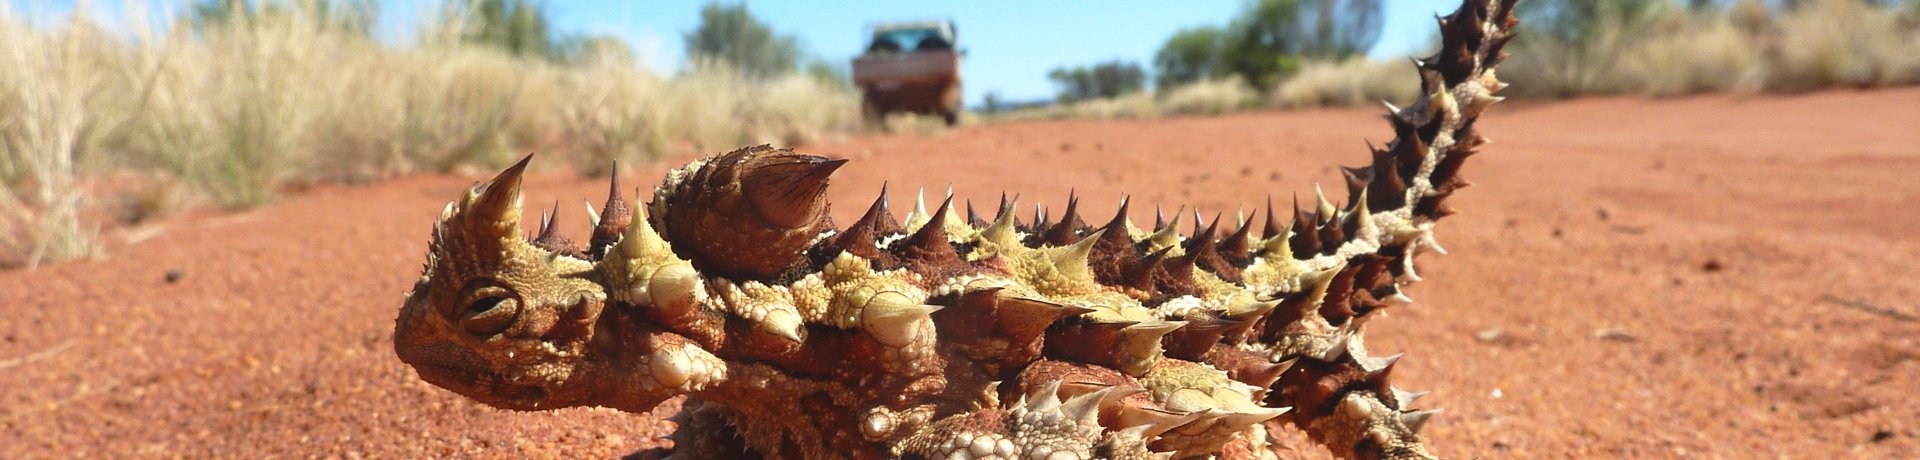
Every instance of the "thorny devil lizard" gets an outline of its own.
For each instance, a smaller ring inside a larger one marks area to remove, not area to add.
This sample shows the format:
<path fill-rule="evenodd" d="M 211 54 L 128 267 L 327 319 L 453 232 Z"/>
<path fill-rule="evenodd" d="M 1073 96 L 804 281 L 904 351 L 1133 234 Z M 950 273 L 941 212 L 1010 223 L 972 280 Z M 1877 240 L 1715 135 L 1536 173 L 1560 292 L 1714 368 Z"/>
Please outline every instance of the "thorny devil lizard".
<path fill-rule="evenodd" d="M 525 160 L 447 206 L 436 223 L 424 270 L 395 320 L 394 350 L 428 382 L 496 407 L 528 411 L 594 405 L 638 412 L 686 394 L 674 455 L 691 459 L 751 455 L 781 458 L 1056 458 L 1271 457 L 1268 420 L 1288 421 L 1341 458 L 1432 458 L 1418 431 L 1434 412 L 1410 407 L 1419 395 L 1389 385 L 1395 357 L 1375 357 L 1363 346 L 1364 325 L 1387 307 L 1409 301 L 1399 287 L 1417 280 L 1412 257 L 1441 250 L 1431 235 L 1435 221 L 1454 212 L 1443 201 L 1466 184 L 1457 171 L 1485 140 L 1473 124 L 1503 86 L 1493 72 L 1516 25 L 1512 0 L 1468 0 L 1439 23 L 1443 43 L 1437 55 L 1416 61 L 1423 96 L 1406 108 L 1388 108 L 1395 138 L 1364 167 L 1345 169 L 1349 199 L 1342 207 L 1321 198 L 1282 223 L 1269 206 L 1257 239 L 1252 219 L 1227 232 L 1217 218 L 1183 238 L 1177 213 L 1148 231 L 1132 226 L 1124 201 L 1113 219 L 1096 228 L 1081 221 L 1072 201 L 1058 221 L 1019 222 L 1006 199 L 992 221 L 955 212 L 951 196 L 929 213 L 923 201 L 901 223 L 890 214 L 884 195 L 853 225 L 836 229 L 825 216 L 827 176 L 845 162 L 760 146 L 709 157 L 670 172 L 645 209 L 629 209 L 617 181 L 583 248 L 554 233 L 548 219 L 531 239 L 521 236 L 519 188 Z"/>

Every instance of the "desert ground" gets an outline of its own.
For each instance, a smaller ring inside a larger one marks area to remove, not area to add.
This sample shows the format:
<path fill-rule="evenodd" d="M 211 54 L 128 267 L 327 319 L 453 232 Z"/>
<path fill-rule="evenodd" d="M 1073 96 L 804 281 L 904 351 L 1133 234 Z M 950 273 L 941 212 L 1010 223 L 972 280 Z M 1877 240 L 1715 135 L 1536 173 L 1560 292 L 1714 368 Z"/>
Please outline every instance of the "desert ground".
<path fill-rule="evenodd" d="M 1895 89 L 1777 97 L 1710 96 L 1659 100 L 1626 98 L 1498 105 L 1480 124 L 1495 142 L 1467 165 L 1475 186 L 1455 196 L 1462 214 L 1441 221 L 1440 241 L 1452 254 L 1419 259 L 1425 281 L 1409 291 L 1417 301 L 1370 325 L 1369 348 L 1378 353 L 1406 352 L 1395 376 L 1398 387 L 1434 392 L 1418 404 L 1447 410 L 1426 429 L 1433 451 L 1454 458 L 1899 458 L 1920 445 L 1920 164 L 1920 89 Z M 419 269 L 431 225 L 442 204 L 485 175 L 406 178 L 371 186 L 320 186 L 255 212 L 190 214 L 111 232 L 110 258 L 0 274 L 0 457 L 618 457 L 664 447 L 675 403 L 643 415 L 588 408 L 526 414 L 490 409 L 424 383 L 390 351 L 394 313 Z M 1366 143 L 1391 137 L 1378 109 L 1340 109 L 1132 121 L 1051 121 L 973 125 L 942 133 L 859 136 L 798 147 L 802 152 L 853 159 L 832 181 L 835 219 L 850 222 L 888 181 L 897 211 L 906 211 L 918 187 L 988 206 L 1007 190 L 1059 210 L 1074 189 L 1091 220 L 1105 219 L 1124 193 L 1141 209 L 1188 207 L 1228 213 L 1312 196 L 1316 182 L 1343 191 L 1336 165 L 1363 163 Z M 585 236 L 580 199 L 604 200 L 605 178 L 581 178 L 553 160 L 527 181 L 529 214 L 557 199 L 570 234 Z M 623 182 L 647 186 L 689 157 L 626 167 Z M 1285 431 L 1283 457 L 1322 458 L 1326 452 Z"/>

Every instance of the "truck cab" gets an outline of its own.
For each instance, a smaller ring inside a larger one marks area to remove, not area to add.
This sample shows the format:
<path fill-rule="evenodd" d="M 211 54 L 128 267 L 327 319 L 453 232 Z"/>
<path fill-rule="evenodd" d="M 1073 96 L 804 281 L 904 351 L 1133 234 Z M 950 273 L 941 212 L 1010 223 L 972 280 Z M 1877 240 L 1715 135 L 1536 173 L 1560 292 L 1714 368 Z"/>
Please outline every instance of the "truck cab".
<path fill-rule="evenodd" d="M 863 100 L 863 114 L 871 121 L 882 121 L 886 115 L 893 113 L 910 113 L 941 116 L 949 126 L 957 124 L 962 106 L 960 63 L 961 52 L 957 49 L 957 32 L 951 20 L 918 21 L 883 23 L 872 26 L 866 51 L 852 61 L 853 82 L 861 89 Z"/>

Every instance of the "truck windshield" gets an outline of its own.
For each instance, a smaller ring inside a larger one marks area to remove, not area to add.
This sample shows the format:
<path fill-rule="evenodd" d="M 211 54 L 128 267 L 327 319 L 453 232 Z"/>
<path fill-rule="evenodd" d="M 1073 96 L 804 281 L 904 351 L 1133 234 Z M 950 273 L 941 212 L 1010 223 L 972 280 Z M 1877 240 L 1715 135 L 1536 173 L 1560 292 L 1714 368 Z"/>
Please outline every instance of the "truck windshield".
<path fill-rule="evenodd" d="M 875 33 L 873 41 L 869 47 L 869 51 L 897 51 L 904 52 L 946 50 L 952 49 L 952 44 L 933 29 L 898 29 L 879 32 Z"/>

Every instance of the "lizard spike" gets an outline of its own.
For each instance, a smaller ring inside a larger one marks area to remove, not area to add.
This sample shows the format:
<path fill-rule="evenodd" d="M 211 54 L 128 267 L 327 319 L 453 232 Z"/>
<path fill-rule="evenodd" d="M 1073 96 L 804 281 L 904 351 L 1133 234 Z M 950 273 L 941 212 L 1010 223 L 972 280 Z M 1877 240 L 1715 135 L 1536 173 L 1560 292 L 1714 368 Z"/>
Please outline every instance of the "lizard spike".
<path fill-rule="evenodd" d="M 1275 212 L 1271 195 L 1268 195 L 1266 202 L 1266 218 L 1262 236 L 1262 240 L 1271 240 L 1277 237 L 1282 237 L 1286 236 L 1287 228 L 1281 226 L 1278 214 Z"/>
<path fill-rule="evenodd" d="M 591 202 L 590 200 L 583 200 L 583 204 L 589 221 L 589 227 L 597 227 L 599 224 L 601 219 L 598 211 Z"/>
<path fill-rule="evenodd" d="M 613 165 L 608 196 L 601 211 L 596 213 L 589 202 L 587 208 L 592 229 L 588 244 L 588 254 L 596 260 L 604 257 L 610 247 L 616 243 L 621 235 L 632 224 L 634 212 L 622 195 L 618 172 L 617 160 Z"/>
<path fill-rule="evenodd" d="M 1355 196 L 1359 194 L 1371 180 L 1373 173 L 1371 166 L 1351 167 L 1341 166 L 1339 168 L 1348 192 L 1349 202 L 1347 206 L 1351 207 L 1353 204 L 1351 200 Z"/>
<path fill-rule="evenodd" d="M 1413 392 L 1402 390 L 1398 388 L 1391 388 L 1391 392 L 1393 400 L 1398 409 L 1404 410 L 1410 406 L 1419 399 L 1430 393 L 1429 391 Z"/>
<path fill-rule="evenodd" d="M 994 219 L 997 221 L 1002 218 L 1007 216 L 1016 209 L 1019 195 L 1014 195 L 1010 198 L 1007 193 L 1003 191 L 1000 196 L 999 202 Z"/>
<path fill-rule="evenodd" d="M 1185 210 L 1184 205 L 1174 213 L 1171 220 L 1163 221 L 1156 215 L 1156 231 L 1147 238 L 1149 250 L 1155 250 L 1172 247 L 1179 243 L 1180 239 L 1179 233 L 1180 219 Z"/>
<path fill-rule="evenodd" d="M 932 313 L 941 310 L 941 306 L 921 304 L 913 301 L 905 295 L 894 291 L 887 291 L 876 294 L 869 298 L 862 310 L 861 330 L 881 344 L 893 348 L 898 348 L 907 346 L 920 336 L 921 325 Z"/>
<path fill-rule="evenodd" d="M 1330 219 L 1335 213 L 1337 208 L 1326 196 L 1320 184 L 1316 183 L 1314 188 L 1317 202 L 1316 215 L 1322 219 Z"/>
<path fill-rule="evenodd" d="M 1281 362 L 1268 362 L 1244 369 L 1239 376 L 1239 380 L 1253 386 L 1264 388 L 1271 388 L 1292 365 L 1293 360 Z"/>
<path fill-rule="evenodd" d="M 1022 297 L 1004 295 L 999 288 L 986 293 L 992 297 L 996 307 L 995 323 L 1001 333 L 1015 343 L 1028 343 L 1042 335 L 1051 324 L 1064 318 L 1073 317 L 1092 312 L 1091 308 L 1061 304 L 1044 300 Z"/>
<path fill-rule="evenodd" d="M 1294 198 L 1294 206 L 1293 221 L 1289 228 L 1289 249 L 1296 258 L 1303 260 L 1310 259 L 1319 254 L 1322 244 L 1319 238 L 1319 233 L 1316 229 L 1315 221 L 1317 218 L 1300 208 L 1297 194 Z"/>
<path fill-rule="evenodd" d="M 1130 224 L 1127 219 L 1129 199 L 1123 196 L 1115 216 L 1102 226 L 1096 229 L 1098 238 L 1093 246 L 1090 261 L 1096 280 L 1100 283 L 1111 286 L 1126 286 L 1143 292 L 1151 289 L 1151 273 L 1143 285 L 1140 279 L 1130 277 L 1129 269 L 1134 266 L 1134 262 L 1139 256 L 1131 235 Z"/>
<path fill-rule="evenodd" d="M 1157 231 L 1167 225 L 1167 222 L 1164 216 L 1162 208 L 1157 204 L 1155 207 L 1155 218 L 1154 229 Z M 1185 210 L 1175 212 L 1177 215 Z"/>
<path fill-rule="evenodd" d="M 1399 417 L 1400 422 L 1405 425 L 1407 429 L 1415 433 L 1421 432 L 1428 421 L 1434 416 L 1443 411 L 1442 409 L 1427 410 L 1402 413 Z"/>
<path fill-rule="evenodd" d="M 1368 193 L 1365 189 L 1361 189 L 1353 204 L 1353 209 L 1346 214 L 1348 218 L 1345 224 L 1345 233 L 1357 238 L 1361 237 L 1362 232 L 1369 232 L 1375 230 L 1371 208 L 1367 205 Z"/>
<path fill-rule="evenodd" d="M 1232 329 L 1246 325 L 1245 321 L 1230 319 L 1211 312 L 1199 312 L 1188 316 L 1187 326 L 1169 332 L 1162 342 L 1165 354 L 1169 357 L 1191 361 L 1206 361 L 1206 357 L 1212 352 L 1214 345 L 1219 343 L 1224 335 Z"/>
<path fill-rule="evenodd" d="M 1283 407 L 1279 408 L 1250 408 L 1242 410 L 1228 412 L 1217 422 L 1231 432 L 1243 431 L 1255 424 L 1267 421 L 1289 412 L 1292 408 Z"/>
<path fill-rule="evenodd" d="M 1203 411 L 1195 411 L 1183 413 L 1155 408 L 1123 405 L 1116 413 L 1116 424 L 1131 429 L 1145 428 L 1141 433 L 1142 439 L 1151 440 L 1169 431 L 1192 422 L 1204 415 Z"/>
<path fill-rule="evenodd" d="M 887 228 L 889 223 L 894 227 L 898 226 L 887 211 L 886 186 L 883 184 L 879 197 L 858 220 L 843 230 L 834 240 L 834 246 L 860 257 L 872 260 L 880 259 L 882 254 L 877 242 L 881 236 L 899 230 Z"/>
<path fill-rule="evenodd" d="M 990 224 L 980 217 L 969 199 L 966 203 L 967 221 L 968 225 L 976 230 L 985 228 Z"/>
<path fill-rule="evenodd" d="M 740 181 L 746 197 L 753 202 L 761 217 L 777 225 L 792 228 L 810 224 L 819 219 L 826 205 L 823 197 L 830 175 L 845 164 L 847 160 L 802 155 L 763 156 L 768 160 L 742 172 Z"/>
<path fill-rule="evenodd" d="M 1216 214 L 1213 220 L 1203 228 L 1197 228 L 1195 234 L 1186 242 L 1185 253 L 1179 260 L 1179 265 L 1192 265 L 1214 274 L 1224 280 L 1230 282 L 1238 282 L 1240 273 L 1237 267 L 1225 260 L 1217 250 L 1218 244 L 1214 237 L 1220 224 L 1221 214 Z"/>
<path fill-rule="evenodd" d="M 904 233 L 905 229 L 899 221 L 895 219 L 891 211 L 889 196 L 889 183 L 884 181 L 876 202 L 878 207 L 878 219 L 875 223 L 875 229 L 878 233 L 883 235 L 887 234 Z M 951 196 L 951 190 L 948 195 Z"/>
<path fill-rule="evenodd" d="M 1396 354 L 1382 357 L 1368 357 L 1364 358 L 1356 357 L 1355 361 L 1359 366 L 1361 370 L 1370 373 L 1381 371 L 1391 366 L 1401 358 L 1404 354 Z"/>
<path fill-rule="evenodd" d="M 926 208 L 924 197 L 924 186 L 917 191 L 914 208 L 907 214 L 905 222 L 905 228 L 909 231 L 915 231 L 921 228 L 930 218 Z"/>
<path fill-rule="evenodd" d="M 1039 234 L 1040 230 L 1049 227 L 1051 224 L 1050 216 L 1048 216 L 1044 203 L 1035 203 L 1035 214 L 1030 233 Z"/>
<path fill-rule="evenodd" d="M 1109 386 L 1099 390 L 1072 397 L 1065 401 L 1060 408 L 1063 415 L 1083 426 L 1097 425 L 1101 403 L 1116 392 L 1115 387 Z"/>
<path fill-rule="evenodd" d="M 1374 173 L 1371 181 L 1367 184 L 1369 195 L 1370 206 L 1377 209 L 1397 209 L 1405 205 L 1408 186 L 1398 163 L 1388 150 L 1374 150 Z"/>
<path fill-rule="evenodd" d="M 1154 282 L 1154 277 L 1163 270 L 1164 263 L 1171 248 L 1164 248 L 1145 256 L 1134 259 L 1125 263 L 1121 268 L 1119 284 L 1143 291 L 1153 290 Z"/>
<path fill-rule="evenodd" d="M 1228 318 L 1239 320 L 1248 321 L 1265 316 L 1273 311 L 1274 307 L 1280 306 L 1280 298 L 1262 300 L 1258 297 L 1252 295 L 1234 296 L 1227 304 L 1226 308 L 1221 311 Z"/>
<path fill-rule="evenodd" d="M 647 303 L 647 306 L 658 309 L 668 317 L 675 317 L 691 311 L 697 306 L 705 291 L 702 278 L 691 266 L 684 263 L 668 264 L 655 271 L 648 280 L 645 298 L 639 300 Z"/>
<path fill-rule="evenodd" d="M 621 239 L 615 246 L 626 258 L 635 259 L 661 254 L 671 254 L 670 246 L 653 227 L 643 207 L 640 212 L 638 225 L 630 225 Z"/>
<path fill-rule="evenodd" d="M 558 233 L 558 217 L 559 205 L 557 200 L 549 211 L 543 211 L 539 233 L 531 242 L 534 246 L 556 255 L 565 255 L 577 257 L 581 255 L 571 240 Z"/>
<path fill-rule="evenodd" d="M 1315 358 L 1324 362 L 1337 362 L 1351 353 L 1351 343 L 1352 335 L 1344 328 L 1333 333 L 1332 343 L 1327 349 L 1318 354 Z"/>
<path fill-rule="evenodd" d="M 1057 396 L 1061 381 L 1057 380 L 1049 380 L 1024 397 L 1028 411 L 1045 413 L 1059 408 L 1062 402 Z"/>
<path fill-rule="evenodd" d="M 1077 236 L 1077 232 L 1084 224 L 1077 214 L 1077 197 L 1074 193 L 1070 192 L 1068 203 L 1060 221 L 1052 226 L 1047 228 L 1041 240 L 1045 244 L 1057 246 L 1065 245 L 1074 241 Z"/>
<path fill-rule="evenodd" d="M 936 224 L 947 220 L 951 210 L 952 198 L 948 197 L 929 218 L 929 222 L 935 222 L 935 224 L 923 225 L 917 231 L 895 246 L 896 256 L 903 260 L 911 261 L 925 267 L 942 267 L 960 262 L 959 255 L 949 243 L 945 225 Z"/>
<path fill-rule="evenodd" d="M 552 229 L 551 223 L 552 213 L 552 209 L 542 209 L 538 221 L 534 234 L 529 236 L 528 241 L 537 243 L 542 238 L 550 236 Z"/>
<path fill-rule="evenodd" d="M 1185 323 L 1156 320 L 1144 322 L 1129 320 L 1087 320 L 1063 322 L 1049 329 L 1043 342 L 1045 354 L 1050 357 L 1111 367 L 1129 376 L 1142 376 L 1161 356 L 1160 338 Z"/>
<path fill-rule="evenodd" d="M 790 341 L 796 344 L 804 344 L 804 339 L 800 333 L 804 328 L 804 324 L 796 311 L 789 309 L 775 309 L 768 312 L 759 322 L 755 323 L 755 327 L 759 330 Z"/>
<path fill-rule="evenodd" d="M 1109 222 L 1102 227 L 1100 236 L 1102 241 L 1099 247 L 1112 248 L 1117 255 L 1119 249 L 1132 247 L 1132 242 L 1128 230 L 1129 225 L 1128 212 L 1130 197 L 1122 197 L 1115 215 Z"/>
<path fill-rule="evenodd" d="M 1438 243 L 1436 238 L 1432 234 L 1431 230 L 1422 233 L 1416 241 L 1416 244 L 1439 255 L 1448 255 L 1448 251 Z"/>
<path fill-rule="evenodd" d="M 677 253 L 691 260 L 704 274 L 739 279 L 768 280 L 805 261 L 803 253 L 827 226 L 825 192 L 829 176 L 846 162 L 761 145 L 735 150 L 694 166 L 696 170 L 682 176 L 664 196 L 664 231 Z"/>
<path fill-rule="evenodd" d="M 1003 193 L 1003 203 L 995 221 L 991 225 L 981 232 L 983 239 L 1005 246 L 1020 244 L 1016 229 L 1017 221 L 1014 217 L 1014 207 L 1017 206 L 1019 197 L 1017 195 L 1008 200 Z"/>
<path fill-rule="evenodd" d="M 1243 266 L 1251 261 L 1250 235 L 1253 226 L 1251 220 L 1243 219 L 1236 230 L 1220 243 L 1217 249 L 1220 254 L 1226 261 L 1236 267 Z"/>
<path fill-rule="evenodd" d="M 468 216 L 466 222 L 470 230 L 484 232 L 491 236 L 502 238 L 515 237 L 520 231 L 521 197 L 520 190 L 525 169 L 535 155 L 529 154 L 520 161 L 502 172 L 490 181 L 480 186 L 483 190 L 476 196 L 472 196 L 460 212 Z"/>
<path fill-rule="evenodd" d="M 1161 354 L 1161 339 L 1174 331 L 1187 325 L 1187 321 L 1166 321 L 1157 320 L 1143 322 L 1125 327 L 1119 331 L 1121 338 L 1121 349 L 1116 351 L 1130 356 L 1135 359 L 1145 359 L 1155 357 Z"/>
<path fill-rule="evenodd" d="M 1094 246 L 1099 242 L 1100 238 L 1105 231 L 1100 234 L 1090 235 L 1071 245 L 1053 249 L 1049 257 L 1055 269 L 1064 274 L 1070 279 L 1092 281 L 1092 274 L 1089 260 Z"/>
<path fill-rule="evenodd" d="M 659 387 L 681 392 L 697 391 L 726 378 L 726 368 L 723 361 L 709 352 L 696 346 L 687 345 L 657 347 L 648 357 L 645 375 Z"/>
<path fill-rule="evenodd" d="M 1322 244 L 1320 254 L 1333 254 L 1343 245 L 1347 238 L 1347 234 L 1343 230 L 1343 213 L 1336 209 L 1330 214 L 1323 217 L 1327 220 L 1319 228 L 1319 239 Z"/>

